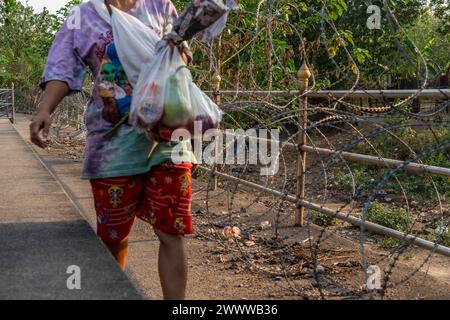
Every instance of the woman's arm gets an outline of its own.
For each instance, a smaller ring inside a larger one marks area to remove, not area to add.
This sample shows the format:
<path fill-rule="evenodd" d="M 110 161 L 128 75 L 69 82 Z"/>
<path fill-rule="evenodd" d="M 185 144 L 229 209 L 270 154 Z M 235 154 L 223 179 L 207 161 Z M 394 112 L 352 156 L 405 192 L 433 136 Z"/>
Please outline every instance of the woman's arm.
<path fill-rule="evenodd" d="M 46 144 L 45 140 L 48 136 L 50 125 L 50 117 L 64 97 L 68 95 L 70 91 L 69 86 L 65 82 L 61 81 L 53 80 L 54 81 L 49 81 L 46 85 L 41 102 L 39 105 L 38 113 L 34 116 L 30 125 L 30 135 L 32 143 L 42 148 L 46 148 Z M 42 139 L 40 135 L 41 130 L 43 131 L 43 135 L 44 139 Z"/>
<path fill-rule="evenodd" d="M 192 59 L 189 58 L 187 53 L 183 50 L 185 50 L 185 48 L 180 46 L 177 47 L 174 42 L 170 39 L 168 41 L 169 46 L 173 49 L 177 48 L 183 60 L 186 64 L 186 65 L 190 64 L 190 63 Z"/>

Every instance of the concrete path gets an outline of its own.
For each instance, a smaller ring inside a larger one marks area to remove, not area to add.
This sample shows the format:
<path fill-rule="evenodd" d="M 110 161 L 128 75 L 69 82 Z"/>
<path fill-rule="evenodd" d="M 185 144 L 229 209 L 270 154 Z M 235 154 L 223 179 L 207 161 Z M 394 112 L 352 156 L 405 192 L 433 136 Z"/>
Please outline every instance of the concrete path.
<path fill-rule="evenodd" d="M 35 155 L 33 150 L 18 134 L 9 121 L 0 119 L 0 214 L 0 299 L 140 299 L 141 295 L 117 265 L 112 257 L 98 239 L 92 229 L 63 190 L 61 186 Z M 76 285 L 76 272 L 67 273 L 69 266 L 78 266 L 80 270 L 80 289 L 68 289 L 68 283 Z"/>

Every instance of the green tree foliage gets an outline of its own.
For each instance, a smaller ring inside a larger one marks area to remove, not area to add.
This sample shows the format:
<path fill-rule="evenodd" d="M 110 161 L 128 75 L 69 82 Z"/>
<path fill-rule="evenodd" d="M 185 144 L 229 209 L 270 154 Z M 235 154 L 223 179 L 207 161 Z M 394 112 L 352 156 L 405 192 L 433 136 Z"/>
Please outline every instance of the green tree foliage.
<path fill-rule="evenodd" d="M 416 46 L 426 63 L 430 76 L 430 82 L 433 82 L 433 78 L 438 77 L 443 74 L 450 72 L 450 61 L 448 52 L 450 47 L 450 34 L 445 35 L 441 34 L 442 22 L 439 18 L 433 15 L 430 11 L 426 11 L 415 23 L 407 28 L 403 36 L 405 42 L 408 40 L 412 41 Z M 424 81 L 425 66 L 421 59 L 417 59 L 415 66 L 413 63 L 400 65 L 398 74 L 404 77 L 407 76 L 418 79 L 420 81 Z M 417 55 L 414 47 L 409 46 L 407 49 L 410 56 Z"/>
<path fill-rule="evenodd" d="M 41 13 L 35 13 L 32 7 L 23 4 L 15 0 L 6 0 L 0 3 L 0 87 L 9 87 L 13 81 L 18 89 L 19 97 L 19 105 L 22 99 L 26 103 L 33 103 L 33 97 L 37 92 L 37 85 L 41 76 L 46 57 L 50 48 L 54 35 L 69 12 L 74 5 L 81 3 L 81 0 L 72 0 L 56 14 L 51 14 L 48 10 L 44 9 Z"/>
<path fill-rule="evenodd" d="M 430 2 L 432 11 L 433 11 L 435 17 L 439 19 L 439 24 L 438 31 L 442 34 L 446 36 L 448 38 L 450 34 L 450 1 L 448 0 L 431 0 Z"/>
<path fill-rule="evenodd" d="M 387 79 L 402 77 L 411 78 L 423 76 L 423 67 L 412 38 L 408 32 L 416 26 L 424 14 L 433 14 L 426 0 L 401 0 L 393 1 L 371 0 L 355 0 L 350 2 L 342 0 L 309 0 L 267 1 L 242 0 L 240 4 L 240 12 L 232 14 L 226 31 L 222 37 L 219 51 L 219 40 L 214 43 L 214 51 L 223 64 L 221 72 L 225 77 L 225 85 L 233 87 L 239 84 L 242 88 L 255 89 L 261 88 L 294 89 L 298 87 L 295 75 L 305 56 L 313 67 L 318 89 L 324 87 L 338 89 L 348 88 L 356 81 L 366 87 L 377 87 L 384 86 Z M 371 29 L 367 28 L 367 21 L 371 14 L 366 11 L 370 5 L 377 5 L 381 10 L 381 29 Z M 210 69 L 209 49 L 200 45 L 195 47 L 200 50 L 195 60 L 205 69 Z M 437 23 L 424 25 L 427 34 L 435 34 Z M 444 52 L 445 44 L 438 41 L 443 49 L 438 51 L 441 56 L 438 60 L 448 59 Z M 178 8 L 182 8 L 190 1 L 184 0 L 175 1 Z M 426 49 L 425 44 L 419 43 L 418 50 Z M 437 68 L 432 68 L 432 76 L 437 74 Z"/>
<path fill-rule="evenodd" d="M 209 83 L 207 75 L 219 68 L 216 61 L 220 61 L 220 68 L 225 88 L 268 89 L 297 89 L 296 73 L 306 56 L 313 67 L 316 88 L 340 89 L 349 87 L 357 80 L 366 87 L 379 87 L 384 85 L 386 79 L 403 77 L 423 80 L 424 66 L 416 48 L 420 51 L 427 61 L 431 76 L 437 75 L 448 68 L 448 33 L 444 33 L 448 8 L 448 0 L 398 0 L 394 1 L 372 0 L 294 0 L 268 1 L 240 0 L 240 11 L 231 13 L 227 27 L 221 38 L 214 41 L 212 47 L 195 41 L 191 44 L 195 48 L 196 67 L 207 72 L 196 74 L 197 81 Z M 12 80 L 25 92 L 36 88 L 53 36 L 72 7 L 81 1 L 73 0 L 54 15 L 45 10 L 41 13 L 35 13 L 32 8 L 15 0 L 6 0 L 0 3 L 0 86 L 8 86 Z M 370 30 L 365 23 L 371 14 L 366 12 L 369 5 L 378 5 L 381 9 L 381 29 Z M 180 12 L 190 0 L 173 0 Z"/>

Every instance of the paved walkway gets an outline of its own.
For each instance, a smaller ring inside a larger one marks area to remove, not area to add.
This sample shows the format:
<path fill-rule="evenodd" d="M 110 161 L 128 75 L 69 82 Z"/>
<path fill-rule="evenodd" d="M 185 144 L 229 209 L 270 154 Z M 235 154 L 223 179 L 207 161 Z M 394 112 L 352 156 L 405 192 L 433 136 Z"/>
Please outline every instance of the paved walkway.
<path fill-rule="evenodd" d="M 0 201 L 0 299 L 139 299 L 141 296 L 124 273 L 120 269 L 106 249 L 97 238 L 93 230 L 64 192 L 61 186 L 39 160 L 30 147 L 18 134 L 9 121 L 0 119 L 0 186 L 1 190 Z M 75 284 L 74 274 L 67 274 L 67 268 L 73 265 L 80 267 L 80 289 L 68 290 L 67 282 Z"/>

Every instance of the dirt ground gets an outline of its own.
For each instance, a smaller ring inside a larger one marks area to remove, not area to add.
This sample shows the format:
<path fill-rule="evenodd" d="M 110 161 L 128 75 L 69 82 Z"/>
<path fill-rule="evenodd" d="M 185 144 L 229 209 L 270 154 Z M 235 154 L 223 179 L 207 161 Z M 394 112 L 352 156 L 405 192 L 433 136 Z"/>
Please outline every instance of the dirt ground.
<path fill-rule="evenodd" d="M 450 299 L 450 258 L 437 255 L 430 256 L 427 251 L 416 248 L 409 248 L 398 257 L 380 248 L 369 236 L 362 247 L 360 244 L 359 230 L 344 223 L 324 231 L 319 226 L 293 227 L 294 208 L 289 204 L 280 203 L 278 199 L 241 187 L 235 192 L 226 191 L 231 187 L 222 180 L 217 191 L 208 191 L 206 177 L 199 177 L 194 183 L 194 199 L 193 212 L 196 235 L 187 238 L 189 265 L 188 299 L 364 299 L 374 298 L 399 299 Z M 62 184 L 83 215 L 95 229 L 95 216 L 88 182 L 79 180 L 81 166 L 80 155 L 83 151 L 79 144 L 68 141 L 64 143 L 54 144 L 47 150 L 39 151 L 40 156 Z M 127 273 L 148 298 L 161 298 L 157 269 L 157 257 L 158 243 L 150 227 L 139 220 L 133 228 Z M 361 264 L 378 266 L 382 274 L 382 284 L 387 278 L 389 286 L 380 291 L 368 292 Z M 238 226 L 242 232 L 239 238 L 225 238 L 222 230 L 227 226 Z M 26 140 L 28 136 L 28 117 L 21 116 L 16 127 Z M 336 203 L 326 203 L 331 207 L 340 205 Z"/>

